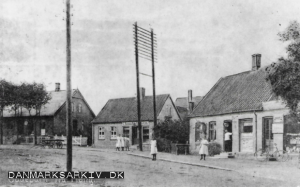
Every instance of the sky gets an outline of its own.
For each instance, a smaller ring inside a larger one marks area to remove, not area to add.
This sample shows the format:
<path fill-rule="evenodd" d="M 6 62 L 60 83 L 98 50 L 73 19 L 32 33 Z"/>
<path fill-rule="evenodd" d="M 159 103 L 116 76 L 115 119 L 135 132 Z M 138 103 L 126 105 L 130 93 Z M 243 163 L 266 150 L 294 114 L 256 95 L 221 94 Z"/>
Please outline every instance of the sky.
<path fill-rule="evenodd" d="M 134 51 L 133 26 L 135 22 L 141 27 L 148 30 L 153 29 L 157 39 L 157 64 L 155 62 L 156 94 L 170 94 L 174 102 L 179 97 L 187 97 L 188 90 L 193 90 L 193 96 L 204 96 L 221 77 L 251 70 L 252 54 L 258 53 L 262 55 L 262 66 L 267 66 L 282 56 L 286 56 L 285 48 L 286 44 L 280 41 L 277 34 L 285 29 L 292 20 L 300 21 L 300 1 L 264 0 L 173 0 L 71 0 L 72 8 L 71 46 L 72 54 L 72 89 L 79 89 L 94 112 L 97 115 L 109 99 L 116 98 L 132 97 L 136 96 L 136 67 Z M 66 31 L 65 0 L 0 0 L 0 78 L 17 83 L 35 81 L 46 85 L 47 90 L 51 91 L 55 89 L 55 83 L 59 81 L 62 90 L 66 89 Z M 152 95 L 152 78 L 140 74 L 140 86 L 146 88 L 146 95 Z M 140 72 L 151 75 L 151 62 L 140 59 Z"/>

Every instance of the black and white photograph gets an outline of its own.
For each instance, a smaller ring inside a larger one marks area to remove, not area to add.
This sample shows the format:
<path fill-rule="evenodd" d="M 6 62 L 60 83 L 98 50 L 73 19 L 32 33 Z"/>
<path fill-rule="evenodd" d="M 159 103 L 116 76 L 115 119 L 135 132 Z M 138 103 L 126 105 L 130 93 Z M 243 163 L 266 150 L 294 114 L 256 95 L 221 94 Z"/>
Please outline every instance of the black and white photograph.
<path fill-rule="evenodd" d="M 88 186 L 111 187 L 190 187 L 277 186 L 300 187 L 300 1 L 293 0 L 152 0 L 0 0 L 0 187 L 75 187 Z"/>

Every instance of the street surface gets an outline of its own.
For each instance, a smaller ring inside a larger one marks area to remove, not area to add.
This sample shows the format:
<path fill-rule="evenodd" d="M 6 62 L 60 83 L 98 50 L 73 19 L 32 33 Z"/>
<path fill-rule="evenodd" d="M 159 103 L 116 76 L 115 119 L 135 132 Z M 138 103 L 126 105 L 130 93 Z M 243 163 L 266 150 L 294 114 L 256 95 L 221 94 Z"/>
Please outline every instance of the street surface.
<path fill-rule="evenodd" d="M 300 184 L 291 183 L 285 181 L 255 176 L 245 173 L 221 170 L 170 162 L 158 160 L 156 162 L 149 159 L 125 154 L 128 152 L 116 152 L 111 150 L 107 151 L 93 148 L 85 148 L 73 147 L 73 170 L 78 171 L 125 171 L 125 179 L 100 179 L 92 181 L 80 181 L 69 183 L 62 181 L 48 180 L 47 182 L 35 181 L 27 182 L 9 181 L 7 171 L 26 171 L 30 170 L 37 171 L 65 171 L 66 163 L 66 149 L 42 149 L 38 147 L 26 146 L 11 146 L 10 148 L 4 147 L 0 147 L 0 184 L 4 186 L 8 185 L 19 186 L 91 186 L 171 186 L 236 186 L 296 186 Z"/>

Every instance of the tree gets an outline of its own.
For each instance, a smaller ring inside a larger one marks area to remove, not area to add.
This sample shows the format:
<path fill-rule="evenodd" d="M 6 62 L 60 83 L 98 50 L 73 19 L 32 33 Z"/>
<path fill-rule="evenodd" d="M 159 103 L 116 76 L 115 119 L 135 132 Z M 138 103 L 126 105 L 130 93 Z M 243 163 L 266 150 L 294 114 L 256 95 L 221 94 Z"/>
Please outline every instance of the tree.
<path fill-rule="evenodd" d="M 273 63 L 266 68 L 267 75 L 266 79 L 271 83 L 272 87 L 274 93 L 284 101 L 285 101 L 286 105 L 290 110 L 290 114 L 293 116 L 297 116 L 297 111 L 300 100 L 300 47 L 300 25 L 297 21 L 293 21 L 283 32 L 279 33 L 280 40 L 284 42 L 288 42 L 288 47 L 287 45 L 286 50 L 288 55 L 287 58 L 282 57 L 277 60 L 277 62 Z"/>
<path fill-rule="evenodd" d="M 0 139 L 1 137 L 0 143 L 3 144 L 3 114 L 4 108 L 10 105 L 11 103 L 11 97 L 10 99 L 11 93 L 11 89 L 12 85 L 11 83 L 6 81 L 7 80 L 2 79 L 1 81 L 0 79 L 0 106 L 1 118 L 0 135 Z"/>
<path fill-rule="evenodd" d="M 35 82 L 31 84 L 25 83 L 21 85 L 19 90 L 23 93 L 20 94 L 20 103 L 24 103 L 22 105 L 28 110 L 30 118 L 34 115 L 38 117 L 40 116 L 40 112 L 43 105 L 47 104 L 51 97 L 45 88 L 45 85 L 40 83 L 35 83 Z M 37 144 L 37 140 L 36 123 L 38 122 L 32 119 L 31 121 L 32 125 L 33 123 L 35 144 Z M 35 114 L 32 114 L 32 111 L 35 111 Z"/>
<path fill-rule="evenodd" d="M 167 119 L 164 121 L 159 121 L 158 125 L 155 127 L 153 129 L 155 133 L 155 137 L 162 138 L 174 142 L 182 143 L 186 143 L 189 139 L 189 122 L 188 120 L 180 121 L 175 120 L 175 121 Z"/>

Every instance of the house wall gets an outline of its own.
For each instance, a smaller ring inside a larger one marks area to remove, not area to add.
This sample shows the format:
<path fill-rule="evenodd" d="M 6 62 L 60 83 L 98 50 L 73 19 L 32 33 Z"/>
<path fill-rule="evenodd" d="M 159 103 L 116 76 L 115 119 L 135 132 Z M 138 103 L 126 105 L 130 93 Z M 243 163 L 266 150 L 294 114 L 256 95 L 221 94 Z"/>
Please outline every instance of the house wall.
<path fill-rule="evenodd" d="M 115 126 L 116 128 L 117 126 L 117 134 L 123 134 L 123 127 L 129 127 L 129 137 L 131 142 L 129 143 L 132 144 L 132 140 L 133 126 L 137 126 L 137 122 L 125 122 L 123 123 L 117 123 L 97 124 L 93 124 L 93 135 L 94 141 L 93 143 L 95 147 L 106 148 L 115 148 L 116 143 L 116 139 L 111 139 L 111 127 Z M 165 121 L 165 116 L 167 116 L 171 115 L 173 120 L 180 120 L 180 118 L 177 112 L 176 111 L 175 107 L 172 102 L 171 98 L 169 97 L 166 101 L 159 114 L 157 118 L 159 120 Z M 146 137 L 150 140 L 152 136 L 154 124 L 153 121 L 145 121 L 143 122 L 142 123 L 142 127 L 149 127 L 149 136 Z M 105 139 L 99 139 L 99 127 L 104 127 L 105 129 Z M 146 144 L 150 142 L 148 142 L 142 141 Z M 137 134 L 139 134 L 138 129 L 137 130 Z M 143 136 L 143 130 L 142 132 L 142 138 Z M 138 139 L 136 139 L 136 142 L 138 142 Z"/>
<path fill-rule="evenodd" d="M 277 116 L 275 117 L 281 116 L 283 119 L 283 116 L 288 114 L 289 110 L 284 108 L 278 109 L 269 108 L 269 110 L 265 111 L 256 112 L 257 118 L 255 116 L 254 112 L 247 112 L 230 114 L 224 115 L 205 117 L 196 117 L 190 119 L 190 151 L 195 153 L 199 151 L 199 146 L 200 142 L 195 142 L 195 126 L 196 122 L 203 122 L 208 126 L 208 122 L 215 121 L 216 123 L 216 141 L 221 144 L 223 151 L 224 149 L 224 128 L 223 124 L 225 120 L 232 120 L 232 134 L 233 132 L 232 139 L 233 139 L 232 146 L 232 152 L 240 152 L 240 129 L 239 124 L 241 119 L 252 119 L 253 127 L 252 140 L 253 138 L 253 151 L 257 150 L 262 148 L 263 126 L 263 117 L 272 117 Z M 277 148 L 282 151 L 283 147 L 283 134 L 274 134 L 274 143 L 277 143 Z M 255 119 L 257 119 L 257 127 L 255 124 Z M 208 127 L 207 129 L 207 135 L 208 133 Z M 256 134 L 257 131 L 257 136 Z"/>
<path fill-rule="evenodd" d="M 30 136 L 28 135 L 34 134 L 34 123 L 36 126 L 36 132 L 37 136 L 41 136 L 41 127 L 42 123 L 45 123 L 45 131 L 46 135 L 53 135 L 52 129 L 53 123 L 53 117 L 44 116 L 40 117 L 36 117 L 32 116 L 34 117 L 16 117 L 4 118 L 3 133 L 3 138 L 4 144 L 10 144 L 14 143 L 17 139 L 19 137 Z M 25 121 L 27 121 L 27 125 L 25 125 Z"/>
<path fill-rule="evenodd" d="M 123 135 L 123 131 L 124 127 L 129 127 L 129 131 L 130 145 L 132 145 L 132 137 L 133 129 L 131 129 L 135 126 L 137 126 L 137 122 L 127 122 L 123 123 L 116 123 L 98 124 L 94 124 L 93 132 L 94 142 L 94 146 L 100 148 L 115 148 L 116 143 L 116 139 L 112 139 L 111 136 L 111 127 L 116 127 L 117 131 L 116 135 Z M 149 127 L 149 134 L 148 139 L 150 140 L 152 136 L 153 130 L 152 132 L 153 126 L 153 122 L 145 121 L 143 122 L 142 123 L 142 128 L 145 127 Z M 104 127 L 104 134 L 105 138 L 103 139 L 99 139 L 99 127 Z M 137 134 L 139 134 L 139 132 L 137 129 Z M 145 143 L 149 143 L 150 142 L 146 142 L 142 141 Z M 142 138 L 143 136 L 143 130 L 142 132 Z M 136 141 L 138 142 L 138 138 Z"/>
<path fill-rule="evenodd" d="M 166 101 L 157 119 L 160 120 L 164 121 L 165 120 L 165 116 L 169 116 L 171 113 L 172 118 L 170 119 L 175 120 L 180 120 L 180 118 L 177 112 L 176 113 L 176 109 L 172 102 L 170 96 Z M 170 109 L 171 107 L 171 111 Z M 157 112 L 159 112 L 158 110 Z"/>
<path fill-rule="evenodd" d="M 94 115 L 83 100 L 81 94 L 77 93 L 76 95 L 72 97 L 72 102 L 74 106 L 74 111 L 73 109 L 72 113 L 73 135 L 76 136 L 82 135 L 83 136 L 91 136 L 91 130 L 92 126 L 91 122 L 95 116 Z M 66 135 L 66 105 L 64 105 L 55 116 L 54 119 L 54 135 Z M 75 130 L 74 123 L 75 119 L 77 122 L 77 127 Z M 82 108 L 81 112 L 79 112 L 79 104 L 81 104 Z"/>

